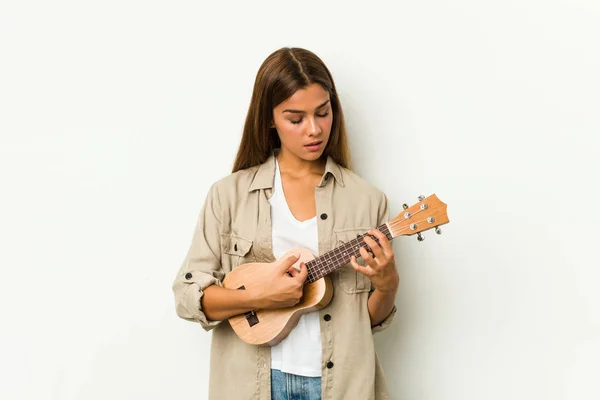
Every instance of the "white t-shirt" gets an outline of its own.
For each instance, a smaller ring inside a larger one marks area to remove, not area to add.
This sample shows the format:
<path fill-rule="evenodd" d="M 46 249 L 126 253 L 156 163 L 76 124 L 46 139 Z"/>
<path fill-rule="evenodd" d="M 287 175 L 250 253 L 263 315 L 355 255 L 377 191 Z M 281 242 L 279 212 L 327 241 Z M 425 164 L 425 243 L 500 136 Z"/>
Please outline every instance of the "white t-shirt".
<path fill-rule="evenodd" d="M 271 347 L 271 368 L 292 374 L 313 377 L 321 377 L 322 354 L 319 312 L 314 311 L 303 315 L 296 326 L 284 340 L 275 346 Z M 318 255 L 318 233 L 316 216 L 306 221 L 299 221 L 294 217 L 289 208 L 284 195 L 279 167 L 276 160 L 276 167 L 273 194 L 269 200 L 271 207 L 273 256 L 278 259 L 293 248 L 299 247 L 309 249 L 314 255 Z"/>

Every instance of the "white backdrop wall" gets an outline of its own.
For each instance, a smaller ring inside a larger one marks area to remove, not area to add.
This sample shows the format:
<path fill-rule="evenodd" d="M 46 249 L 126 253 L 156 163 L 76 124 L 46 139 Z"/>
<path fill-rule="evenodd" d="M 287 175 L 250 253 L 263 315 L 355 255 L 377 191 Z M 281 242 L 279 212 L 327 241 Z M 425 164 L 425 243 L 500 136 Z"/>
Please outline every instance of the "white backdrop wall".
<path fill-rule="evenodd" d="M 600 4 L 591 0 L 549 0 L 386 2 L 269 2 L 121 1 L 61 1 L 2 1 L 0 7 L 0 304 L 3 322 L 0 332 L 0 399 L 206 399 L 210 334 L 175 315 L 171 284 L 189 246 L 196 219 L 210 184 L 230 172 L 258 67 L 268 54 L 283 46 L 306 47 L 319 55 L 333 72 L 347 118 L 355 170 L 387 193 L 393 214 L 422 194 L 436 193 L 448 206 L 451 222 L 440 237 L 430 232 L 421 244 L 412 237 L 394 241 L 401 281 L 397 302 L 399 309 L 394 326 L 377 336 L 377 346 L 395 400 L 520 399 L 583 400 L 600 398 L 600 292 L 596 241 L 599 223 L 598 150 L 600 95 Z"/>

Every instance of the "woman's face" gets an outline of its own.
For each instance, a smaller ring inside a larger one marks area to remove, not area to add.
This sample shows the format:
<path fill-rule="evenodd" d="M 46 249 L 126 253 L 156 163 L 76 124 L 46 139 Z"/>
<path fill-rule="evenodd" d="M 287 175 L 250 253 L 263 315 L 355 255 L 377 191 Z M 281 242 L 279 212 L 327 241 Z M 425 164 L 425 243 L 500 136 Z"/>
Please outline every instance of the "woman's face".
<path fill-rule="evenodd" d="M 300 158 L 309 161 L 317 160 L 322 154 L 327 144 L 330 134 L 333 117 L 329 94 L 321 85 L 314 83 L 303 89 L 299 89 L 290 97 L 273 109 L 274 125 L 281 141 L 282 151 L 287 151 Z"/>

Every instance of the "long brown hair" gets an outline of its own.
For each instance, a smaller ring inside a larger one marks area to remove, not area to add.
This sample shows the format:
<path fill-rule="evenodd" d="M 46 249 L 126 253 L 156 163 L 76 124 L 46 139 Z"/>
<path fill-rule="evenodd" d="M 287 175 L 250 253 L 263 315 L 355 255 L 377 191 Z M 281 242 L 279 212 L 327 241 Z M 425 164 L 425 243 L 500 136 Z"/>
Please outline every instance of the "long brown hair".
<path fill-rule="evenodd" d="M 244 169 L 264 163 L 275 148 L 279 148 L 281 144 L 275 127 L 270 128 L 273 117 L 273 108 L 292 96 L 297 90 L 305 88 L 311 84 L 318 83 L 329 93 L 333 116 L 333 120 L 329 140 L 324 150 L 322 158 L 330 156 L 340 165 L 347 168 L 351 167 L 350 155 L 342 109 L 331 73 L 319 57 L 306 49 L 285 47 L 278 50 L 269 55 L 258 70 L 239 148 L 235 160 L 232 172 Z"/>

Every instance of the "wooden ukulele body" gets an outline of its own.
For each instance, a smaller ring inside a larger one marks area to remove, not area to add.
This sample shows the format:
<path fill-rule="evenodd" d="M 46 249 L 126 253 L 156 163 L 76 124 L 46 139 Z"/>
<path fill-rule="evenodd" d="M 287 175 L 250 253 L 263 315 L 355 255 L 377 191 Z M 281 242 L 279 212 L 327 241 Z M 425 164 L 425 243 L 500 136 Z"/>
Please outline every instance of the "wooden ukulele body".
<path fill-rule="evenodd" d="M 248 313 L 230 317 L 229 322 L 236 334 L 246 343 L 265 346 L 274 346 L 283 340 L 296 325 L 303 314 L 323 308 L 330 302 L 333 294 L 333 288 L 331 280 L 327 275 L 313 282 L 304 284 L 303 295 L 299 303 L 294 306 L 285 308 L 256 310 Z M 247 263 L 236 268 L 227 275 L 223 282 L 223 287 L 230 289 L 247 289 L 264 282 L 265 277 L 283 260 L 292 254 L 300 254 L 298 261 L 292 266 L 299 270 L 299 262 L 307 262 L 316 258 L 308 249 L 297 248 L 289 251 L 284 256 L 272 263 Z"/>

